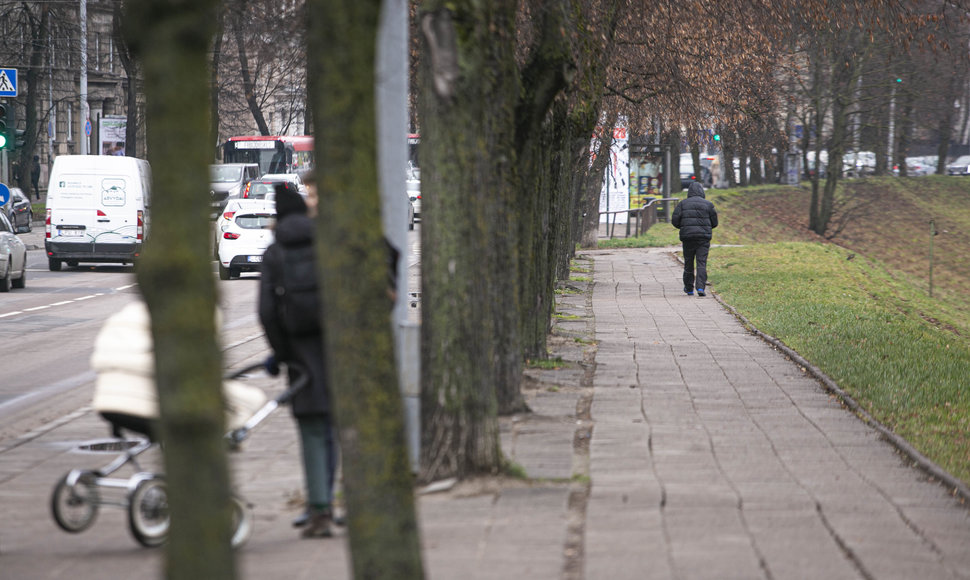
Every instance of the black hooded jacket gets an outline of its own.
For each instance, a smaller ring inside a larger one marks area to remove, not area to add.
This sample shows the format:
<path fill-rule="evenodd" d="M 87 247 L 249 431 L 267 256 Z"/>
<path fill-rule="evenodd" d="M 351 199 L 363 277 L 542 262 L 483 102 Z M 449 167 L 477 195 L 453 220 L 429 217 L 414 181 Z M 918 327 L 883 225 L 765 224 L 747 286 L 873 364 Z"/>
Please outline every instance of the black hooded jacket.
<path fill-rule="evenodd" d="M 278 362 L 297 363 L 306 368 L 310 376 L 310 383 L 296 394 L 292 402 L 292 412 L 296 417 L 329 413 L 330 405 L 328 384 L 323 356 L 323 332 L 320 326 L 320 309 L 314 244 L 315 224 L 305 213 L 299 212 L 280 215 L 278 206 L 279 220 L 276 227 L 275 241 L 264 253 L 261 269 L 259 304 L 259 317 Z M 290 368 L 291 385 L 297 376 Z"/>
<path fill-rule="evenodd" d="M 675 207 L 672 217 L 672 225 L 680 230 L 679 236 L 681 240 L 710 240 L 712 236 L 712 230 L 718 226 L 718 217 L 714 205 L 704 197 L 704 189 L 698 182 L 692 182 L 688 189 L 688 196 Z"/>

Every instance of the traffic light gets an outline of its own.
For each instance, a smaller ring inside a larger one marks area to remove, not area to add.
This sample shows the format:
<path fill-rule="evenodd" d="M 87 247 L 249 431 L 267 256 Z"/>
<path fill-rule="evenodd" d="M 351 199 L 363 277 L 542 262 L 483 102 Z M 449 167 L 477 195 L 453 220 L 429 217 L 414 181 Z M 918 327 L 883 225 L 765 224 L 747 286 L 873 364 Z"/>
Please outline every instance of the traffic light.
<path fill-rule="evenodd" d="M 716 142 L 721 140 L 721 136 L 718 134 L 714 134 L 713 139 Z"/>
<path fill-rule="evenodd" d="M 10 150 L 13 144 L 10 135 L 10 130 L 13 124 L 9 122 L 9 112 L 11 109 L 9 105 L 4 103 L 0 103 L 0 150 Z"/>

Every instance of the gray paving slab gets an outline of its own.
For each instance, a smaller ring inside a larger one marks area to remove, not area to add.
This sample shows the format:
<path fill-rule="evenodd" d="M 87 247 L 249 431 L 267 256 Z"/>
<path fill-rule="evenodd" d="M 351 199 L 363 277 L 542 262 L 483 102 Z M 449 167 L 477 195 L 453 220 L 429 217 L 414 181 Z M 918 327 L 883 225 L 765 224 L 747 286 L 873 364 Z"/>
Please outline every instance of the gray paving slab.
<path fill-rule="evenodd" d="M 615 501 L 617 477 L 602 472 L 623 457 L 637 457 L 659 489 L 660 502 L 637 507 L 638 521 L 651 521 L 662 530 L 667 578 L 968 578 L 967 509 L 922 473 L 908 466 L 876 432 L 846 410 L 796 365 L 747 331 L 715 299 L 685 297 L 680 288 L 681 265 L 662 251 L 591 252 L 595 264 L 593 308 L 597 327 L 598 357 L 609 364 L 594 375 L 593 438 L 590 446 L 591 488 L 587 517 L 607 520 L 611 508 L 621 524 L 629 519 L 629 511 Z M 618 529 L 608 535 L 591 531 L 594 519 L 587 519 L 587 572 L 610 570 L 609 543 L 625 536 Z M 624 443 L 615 425 L 619 391 L 631 405 L 624 413 L 628 419 L 639 413 L 641 433 Z M 657 569 L 645 564 L 617 567 L 611 578 L 653 577 Z M 635 383 L 621 370 L 624 355 L 635 372 Z M 609 445 L 597 444 L 605 436 Z"/>

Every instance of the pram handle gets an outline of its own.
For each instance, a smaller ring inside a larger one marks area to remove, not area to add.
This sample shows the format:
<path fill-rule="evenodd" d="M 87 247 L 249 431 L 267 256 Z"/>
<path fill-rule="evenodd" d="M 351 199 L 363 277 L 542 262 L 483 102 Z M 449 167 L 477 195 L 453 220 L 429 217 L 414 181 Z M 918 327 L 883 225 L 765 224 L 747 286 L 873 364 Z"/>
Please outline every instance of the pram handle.
<path fill-rule="evenodd" d="M 227 376 L 228 379 L 237 379 L 242 377 L 245 375 L 257 370 L 265 369 L 265 362 L 257 362 L 259 363 L 254 363 L 235 371 Z"/>
<path fill-rule="evenodd" d="M 299 375 L 290 388 L 280 394 L 265 404 L 251 417 L 242 426 L 231 431 L 227 436 L 232 446 L 236 446 L 248 437 L 251 430 L 264 420 L 279 407 L 289 402 L 298 391 L 306 387 L 309 382 L 309 375 L 300 365 L 290 364 L 293 369 L 298 371 Z M 264 367 L 263 362 L 246 367 L 238 372 L 232 374 L 230 378 L 239 378 L 247 373 Z"/>

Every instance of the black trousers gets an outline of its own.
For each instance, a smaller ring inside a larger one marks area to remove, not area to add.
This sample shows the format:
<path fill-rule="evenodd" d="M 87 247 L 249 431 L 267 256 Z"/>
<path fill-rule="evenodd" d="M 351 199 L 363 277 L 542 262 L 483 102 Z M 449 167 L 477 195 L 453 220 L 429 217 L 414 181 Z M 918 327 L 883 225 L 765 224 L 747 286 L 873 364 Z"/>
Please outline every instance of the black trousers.
<path fill-rule="evenodd" d="M 691 290 L 695 288 L 702 290 L 706 287 L 707 279 L 707 263 L 710 247 L 710 240 L 683 240 L 682 244 L 684 256 L 684 267 L 683 280 L 685 290 Z M 695 276 L 695 259 L 696 261 L 696 279 Z"/>

